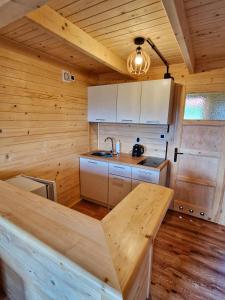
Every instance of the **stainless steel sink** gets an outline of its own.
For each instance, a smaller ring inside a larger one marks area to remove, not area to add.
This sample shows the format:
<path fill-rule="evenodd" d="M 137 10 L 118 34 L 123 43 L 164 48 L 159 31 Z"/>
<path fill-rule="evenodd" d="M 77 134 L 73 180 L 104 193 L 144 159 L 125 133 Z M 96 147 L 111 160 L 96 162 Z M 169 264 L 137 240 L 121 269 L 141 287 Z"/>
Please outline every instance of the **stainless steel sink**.
<path fill-rule="evenodd" d="M 112 153 L 109 151 L 97 151 L 90 154 L 94 156 L 105 157 L 113 157 Z"/>

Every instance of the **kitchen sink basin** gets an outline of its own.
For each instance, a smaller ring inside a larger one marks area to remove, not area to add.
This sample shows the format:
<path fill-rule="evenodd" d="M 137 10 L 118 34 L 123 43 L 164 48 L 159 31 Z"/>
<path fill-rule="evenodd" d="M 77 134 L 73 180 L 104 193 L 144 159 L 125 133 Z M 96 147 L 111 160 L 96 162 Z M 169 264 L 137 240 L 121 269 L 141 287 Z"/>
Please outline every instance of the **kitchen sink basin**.
<path fill-rule="evenodd" d="M 95 153 L 94 151 L 91 155 L 95 156 L 104 157 L 113 157 L 112 153 L 109 151 L 96 151 Z"/>

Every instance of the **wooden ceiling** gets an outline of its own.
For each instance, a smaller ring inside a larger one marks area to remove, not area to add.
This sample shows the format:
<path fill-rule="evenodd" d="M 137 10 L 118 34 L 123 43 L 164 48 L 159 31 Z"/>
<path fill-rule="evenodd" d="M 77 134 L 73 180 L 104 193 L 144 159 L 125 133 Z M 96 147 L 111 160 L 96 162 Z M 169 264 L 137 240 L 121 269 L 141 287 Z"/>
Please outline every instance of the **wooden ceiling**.
<path fill-rule="evenodd" d="M 133 42 L 134 37 L 141 35 L 152 39 L 170 63 L 179 63 L 183 61 L 179 48 L 162 4 L 159 0 L 94 0 L 50 0 L 47 4 L 63 16 L 75 24 L 94 38 L 126 60 L 130 52 L 136 48 Z M 93 71 L 97 73 L 111 72 L 111 69 L 99 63 L 78 51 L 77 51 L 53 34 L 49 33 L 25 17 L 0 30 L 0 35 L 8 39 L 10 39 L 29 47 L 35 48 L 60 59 L 85 69 Z M 161 61 L 149 47 L 145 45 L 146 50 L 151 54 L 152 66 L 162 65 Z"/>
<path fill-rule="evenodd" d="M 219 64 L 221 67 L 225 67 L 225 0 L 184 0 L 184 4 L 187 18 L 187 21 L 189 25 L 190 33 L 196 61 L 196 71 L 201 71 L 218 67 Z"/>
<path fill-rule="evenodd" d="M 132 40 L 138 36 L 150 37 L 171 65 L 184 62 L 188 65 L 191 72 L 195 69 L 200 71 L 212 68 L 225 67 L 225 32 L 224 28 L 225 22 L 225 0 L 110 0 L 50 0 L 46 3 L 49 7 L 81 29 L 97 41 L 112 51 L 125 62 L 130 52 L 136 48 Z M 60 36 L 44 28 L 26 17 L 24 17 L 0 30 L 0 36 L 45 53 L 73 65 L 78 68 L 94 72 L 98 74 L 112 71 L 109 65 L 102 63 L 73 47 Z M 151 66 L 161 66 L 162 62 L 146 43 L 144 47 L 151 57 Z M 174 10 L 177 10 L 177 19 L 174 19 Z"/>

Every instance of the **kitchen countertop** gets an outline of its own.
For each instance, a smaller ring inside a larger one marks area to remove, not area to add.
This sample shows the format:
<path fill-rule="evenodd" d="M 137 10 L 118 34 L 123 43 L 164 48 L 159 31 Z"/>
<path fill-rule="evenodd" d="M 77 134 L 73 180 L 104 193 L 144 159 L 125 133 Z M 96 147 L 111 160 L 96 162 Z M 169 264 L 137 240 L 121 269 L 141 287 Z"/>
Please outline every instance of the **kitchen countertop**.
<path fill-rule="evenodd" d="M 138 163 L 147 158 L 148 158 L 148 156 L 132 157 L 132 155 L 125 153 L 120 153 L 119 155 L 115 155 L 112 157 L 105 157 L 95 156 L 91 154 L 97 151 L 105 151 L 103 150 L 94 150 L 96 151 L 91 151 L 80 155 L 80 157 L 87 158 L 95 160 L 107 161 L 109 162 L 127 165 L 132 167 L 136 166 L 135 167 L 147 169 L 157 170 L 161 171 L 169 162 L 169 160 L 166 160 L 161 163 L 158 167 L 151 167 L 140 165 L 138 165 Z"/>
<path fill-rule="evenodd" d="M 146 247 L 147 243 L 151 243 L 157 232 L 173 197 L 173 190 L 160 186 L 152 184 L 141 184 L 130 193 L 101 221 L 96 220 L 90 217 L 29 192 L 23 190 L 0 180 L 1 197 L 0 202 L 0 229 L 1 237 L 5 230 L 1 229 L 5 221 L 8 221 L 20 229 L 28 233 L 65 257 L 95 277 L 100 282 L 105 291 L 111 288 L 117 293 L 124 295 L 131 285 L 141 257 Z M 9 239 L 9 249 L 12 247 Z"/>

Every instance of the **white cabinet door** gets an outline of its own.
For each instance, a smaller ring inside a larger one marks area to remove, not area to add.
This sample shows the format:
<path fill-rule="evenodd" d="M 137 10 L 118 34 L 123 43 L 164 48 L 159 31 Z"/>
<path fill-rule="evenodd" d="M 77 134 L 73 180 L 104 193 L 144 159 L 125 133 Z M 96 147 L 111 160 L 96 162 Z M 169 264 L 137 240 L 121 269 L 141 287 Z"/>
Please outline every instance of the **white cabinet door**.
<path fill-rule="evenodd" d="M 109 202 L 108 202 L 110 207 L 113 207 L 119 203 L 131 190 L 131 179 L 110 174 L 109 177 Z"/>
<path fill-rule="evenodd" d="M 116 122 L 116 112 L 117 90 L 117 85 L 113 84 L 111 85 L 104 85 L 100 86 L 88 87 L 88 121 L 91 122 Z"/>
<path fill-rule="evenodd" d="M 121 123 L 139 123 L 140 113 L 140 106 L 141 86 L 141 82 L 136 82 L 132 83 L 118 84 L 117 110 L 117 122 Z"/>
<path fill-rule="evenodd" d="M 97 201 L 98 202 L 106 206 L 107 206 L 108 200 L 108 162 L 106 162 L 94 160 L 84 158 L 80 158 L 80 179 L 81 195 L 84 199 Z"/>
<path fill-rule="evenodd" d="M 171 120 L 172 105 L 173 91 L 174 83 L 172 79 L 161 79 L 163 80 L 158 80 L 146 81 L 142 82 L 141 105 L 140 123 L 151 124 L 169 124 Z"/>

